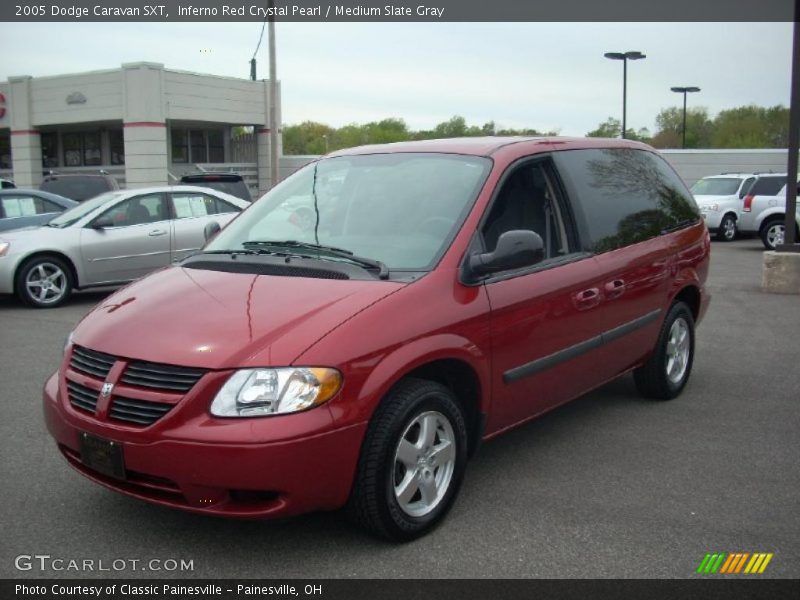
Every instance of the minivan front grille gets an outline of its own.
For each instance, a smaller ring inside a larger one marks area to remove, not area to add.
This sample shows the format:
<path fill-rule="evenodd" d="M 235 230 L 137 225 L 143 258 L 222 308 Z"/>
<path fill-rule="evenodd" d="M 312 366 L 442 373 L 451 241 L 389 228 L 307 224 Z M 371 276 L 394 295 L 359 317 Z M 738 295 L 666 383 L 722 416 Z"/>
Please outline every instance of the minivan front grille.
<path fill-rule="evenodd" d="M 172 392 L 188 392 L 205 373 L 203 369 L 198 369 L 139 361 L 130 362 L 122 375 L 121 382 L 133 386 L 157 389 Z"/>
<path fill-rule="evenodd" d="M 67 386 L 70 403 L 74 408 L 91 413 L 95 413 L 98 397 L 98 392 L 75 382 L 67 380 Z"/>
<path fill-rule="evenodd" d="M 74 370 L 105 380 L 107 376 L 117 359 L 114 356 L 91 350 L 77 345 L 73 347 L 72 356 L 70 362 L 70 367 Z"/>
<path fill-rule="evenodd" d="M 137 399 L 120 396 L 116 396 L 113 400 L 109 415 L 111 419 L 142 425 L 150 425 L 155 422 L 168 412 L 175 405 L 164 403 Z"/>

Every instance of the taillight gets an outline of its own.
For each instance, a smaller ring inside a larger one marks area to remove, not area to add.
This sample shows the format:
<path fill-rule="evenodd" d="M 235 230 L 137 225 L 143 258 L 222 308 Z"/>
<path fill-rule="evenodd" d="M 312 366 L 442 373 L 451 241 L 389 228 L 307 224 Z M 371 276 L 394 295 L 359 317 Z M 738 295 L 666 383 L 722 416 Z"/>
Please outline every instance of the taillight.
<path fill-rule="evenodd" d="M 754 197 L 753 195 L 748 195 L 744 197 L 743 212 L 751 212 L 752 206 L 752 204 Z"/>

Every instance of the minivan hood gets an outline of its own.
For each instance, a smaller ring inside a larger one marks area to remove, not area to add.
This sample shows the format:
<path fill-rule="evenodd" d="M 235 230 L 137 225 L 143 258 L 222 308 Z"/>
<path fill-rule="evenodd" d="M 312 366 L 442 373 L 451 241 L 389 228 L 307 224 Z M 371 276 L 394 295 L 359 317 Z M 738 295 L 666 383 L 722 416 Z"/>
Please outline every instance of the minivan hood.
<path fill-rule="evenodd" d="M 400 283 L 374 280 L 336 280 L 220 272 L 172 266 L 157 272 L 116 292 L 87 315 L 74 332 L 74 343 L 99 351 L 122 357 L 133 358 L 154 362 L 214 369 L 290 365 L 299 355 L 327 333 L 358 312 L 404 286 Z"/>

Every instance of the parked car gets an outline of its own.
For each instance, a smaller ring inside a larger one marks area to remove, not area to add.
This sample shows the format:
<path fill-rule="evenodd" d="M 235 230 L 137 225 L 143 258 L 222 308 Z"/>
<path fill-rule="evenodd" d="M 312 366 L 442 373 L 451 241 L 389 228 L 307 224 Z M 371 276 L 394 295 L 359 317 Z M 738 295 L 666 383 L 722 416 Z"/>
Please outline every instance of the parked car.
<path fill-rule="evenodd" d="M 11 189 L 16 188 L 16 187 L 15 183 L 11 180 L 0 178 L 0 189 Z"/>
<path fill-rule="evenodd" d="M 737 222 L 739 213 L 742 209 L 742 202 L 750 188 L 756 181 L 759 175 L 754 173 L 724 173 L 724 174 L 705 177 L 699 180 L 692 186 L 691 190 L 703 216 L 705 222 L 710 232 L 720 241 L 733 241 L 737 234 Z"/>
<path fill-rule="evenodd" d="M 82 173 L 58 174 L 53 173 L 45 177 L 40 186 L 41 190 L 56 194 L 81 202 L 99 195 L 105 192 L 119 190 L 119 184 L 115 178 L 105 173 L 91 174 Z"/>
<path fill-rule="evenodd" d="M 0 232 L 5 231 L 44 224 L 65 210 L 76 206 L 77 202 L 61 196 L 38 190 L 24 189 L 8 189 L 0 191 Z"/>
<path fill-rule="evenodd" d="M 180 180 L 181 184 L 206 187 L 227 193 L 240 198 L 249 202 L 253 201 L 249 189 L 241 175 L 235 173 L 223 172 L 202 172 L 189 174 L 182 176 Z"/>
<path fill-rule="evenodd" d="M 694 328 L 706 312 L 710 240 L 690 192 L 672 169 L 649 145 L 624 140 L 492 137 L 404 143 L 342 150 L 307 166 L 282 182 L 213 238 L 200 253 L 127 286 L 100 304 L 70 333 L 61 367 L 45 384 L 43 401 L 47 426 L 67 462 L 86 477 L 106 487 L 153 503 L 200 513 L 234 517 L 275 517 L 347 506 L 350 517 L 370 531 L 397 541 L 424 535 L 444 517 L 458 493 L 468 459 L 480 443 L 630 371 L 642 395 L 661 400 L 677 398 L 689 380 L 695 349 Z M 272 214 L 305 197 L 315 212 L 315 226 L 304 231 Z M 328 177 L 343 184 L 328 197 L 317 196 L 317 183 Z"/>
<path fill-rule="evenodd" d="M 787 175 L 775 177 L 769 182 L 769 186 L 754 188 L 753 192 L 746 197 L 740 217 L 740 227 L 743 233 L 759 236 L 766 250 L 774 250 L 779 244 L 784 244 L 787 184 Z M 800 226 L 800 212 L 798 212 L 798 223 Z M 800 184 L 798 184 L 798 192 L 800 192 Z M 782 181 L 783 186 L 778 188 Z"/>
<path fill-rule="evenodd" d="M 204 243 L 204 228 L 210 223 L 225 224 L 249 204 L 240 199 L 220 192 L 190 186 L 158 187 L 108 192 L 79 204 L 51 220 L 44 226 L 0 234 L 0 293 L 13 294 L 28 305 L 39 308 L 55 307 L 67 300 L 73 290 L 100 286 L 121 285 L 196 252 Z"/>

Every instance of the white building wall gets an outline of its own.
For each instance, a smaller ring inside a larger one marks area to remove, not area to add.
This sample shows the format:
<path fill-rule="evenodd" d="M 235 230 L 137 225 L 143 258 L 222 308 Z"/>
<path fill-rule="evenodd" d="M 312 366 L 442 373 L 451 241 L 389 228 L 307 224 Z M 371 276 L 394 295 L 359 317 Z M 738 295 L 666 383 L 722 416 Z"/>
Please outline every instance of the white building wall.
<path fill-rule="evenodd" d="M 112 120 L 121 118 L 122 97 L 121 71 L 115 70 L 72 75 L 36 78 L 31 80 L 31 122 L 38 127 L 42 126 Z M 82 103 L 73 102 L 81 96 L 86 101 Z M 73 103 L 67 102 L 72 95 Z"/>
<path fill-rule="evenodd" d="M 690 150 L 661 150 L 662 154 L 672 165 L 685 182 L 690 186 L 703 177 L 711 175 L 717 175 L 726 172 L 786 172 L 788 157 L 788 151 L 784 149 L 694 149 Z"/>

